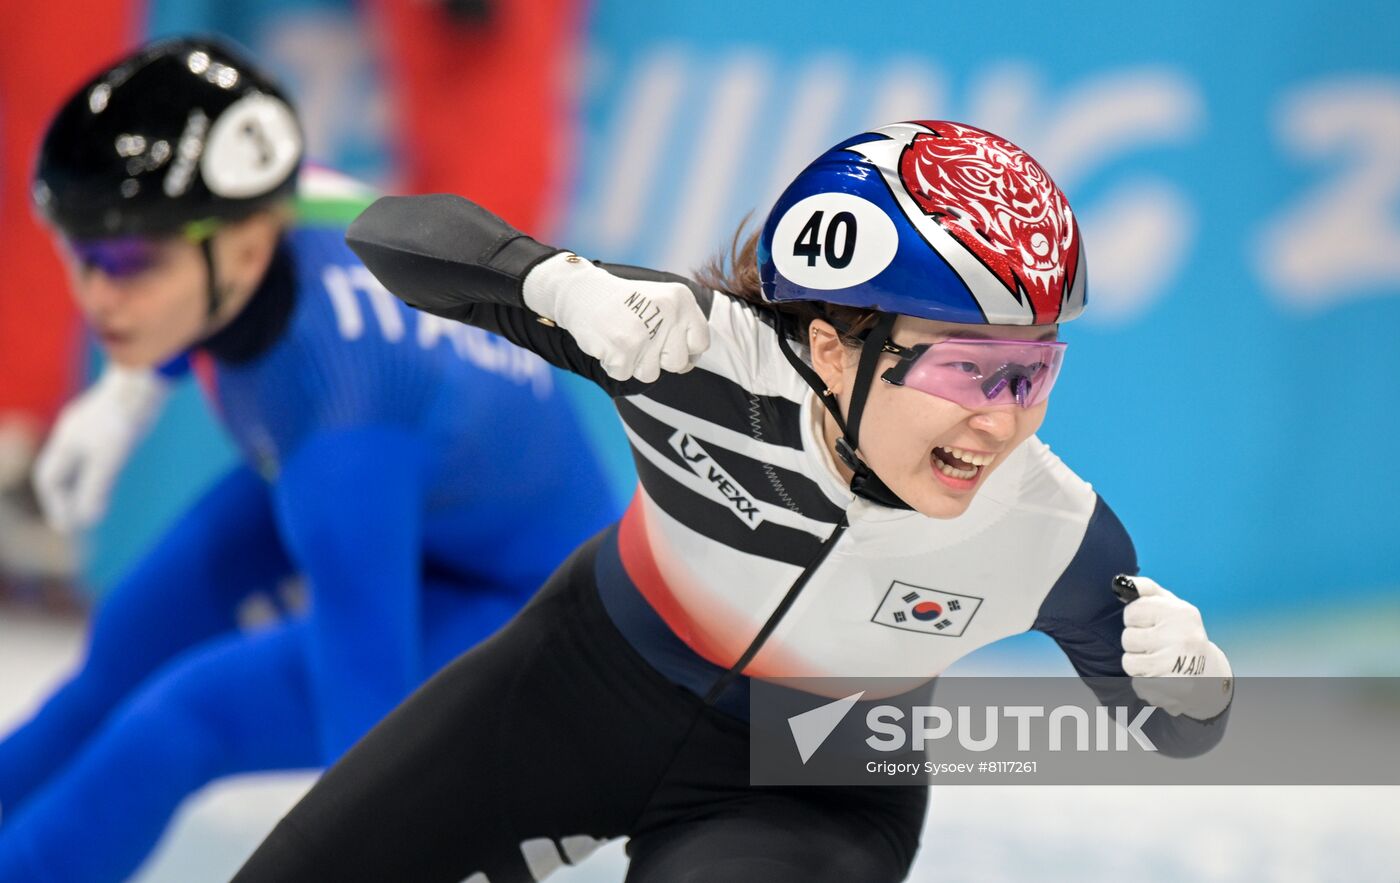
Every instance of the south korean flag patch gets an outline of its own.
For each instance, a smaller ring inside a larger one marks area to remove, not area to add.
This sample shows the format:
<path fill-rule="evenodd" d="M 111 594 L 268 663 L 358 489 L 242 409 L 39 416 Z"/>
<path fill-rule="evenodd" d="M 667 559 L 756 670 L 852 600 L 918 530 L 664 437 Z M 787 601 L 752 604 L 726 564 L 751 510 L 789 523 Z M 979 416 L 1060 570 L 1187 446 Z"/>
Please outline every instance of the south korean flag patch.
<path fill-rule="evenodd" d="M 875 623 L 899 629 L 933 635 L 960 637 L 982 603 L 981 598 L 912 585 L 896 580 L 891 585 L 879 607 L 870 620 Z"/>

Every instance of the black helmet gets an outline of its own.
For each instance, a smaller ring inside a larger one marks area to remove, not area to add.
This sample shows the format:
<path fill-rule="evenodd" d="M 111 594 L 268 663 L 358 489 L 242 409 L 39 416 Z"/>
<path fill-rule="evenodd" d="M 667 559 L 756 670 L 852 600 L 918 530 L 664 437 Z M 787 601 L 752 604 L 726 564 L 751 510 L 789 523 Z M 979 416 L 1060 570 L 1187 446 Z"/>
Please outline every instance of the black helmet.
<path fill-rule="evenodd" d="M 218 40 L 204 38 L 176 38 L 151 43 L 103 71 L 74 94 L 52 120 L 42 144 L 33 183 L 33 200 L 44 217 L 71 239 L 129 235 L 163 235 L 177 232 L 196 221 L 240 218 L 292 193 L 303 152 L 303 138 L 296 116 L 281 88 L 244 56 Z"/>

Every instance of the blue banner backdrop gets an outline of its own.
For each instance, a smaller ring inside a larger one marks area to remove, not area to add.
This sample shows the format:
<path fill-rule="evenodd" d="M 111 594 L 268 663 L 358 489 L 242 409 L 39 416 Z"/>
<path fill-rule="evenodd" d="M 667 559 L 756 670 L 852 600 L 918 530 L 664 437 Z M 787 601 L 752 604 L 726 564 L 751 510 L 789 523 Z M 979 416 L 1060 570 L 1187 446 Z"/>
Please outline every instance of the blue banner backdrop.
<path fill-rule="evenodd" d="M 1395 499 L 1400 493 L 1400 137 L 1400 8 L 1379 2 L 1206 4 L 1006 3 L 976 8 L 916 0 L 861 7 L 829 0 L 789 3 L 596 1 L 580 78 L 582 119 L 559 130 L 576 137 L 574 206 L 555 240 L 592 255 L 686 271 L 717 251 L 749 211 L 757 221 L 785 181 L 826 146 L 865 127 L 909 118 L 952 118 L 993 129 L 1033 152 L 1067 191 L 1083 225 L 1089 258 L 1089 311 L 1065 331 L 1069 359 L 1041 435 L 1109 500 L 1133 532 L 1145 570 L 1213 610 L 1241 613 L 1367 595 L 1400 585 Z M 372 180 L 387 169 L 379 114 L 348 111 L 381 91 L 370 72 L 362 26 L 344 0 L 276 5 L 256 2 L 178 4 L 153 2 L 152 33 L 219 28 L 249 44 L 295 82 L 319 157 Z M 594 396 L 595 420 L 622 492 L 632 481 L 625 441 L 604 401 Z M 129 530 L 97 537 L 99 586 L 133 550 Z M 165 422 L 198 439 L 211 431 L 175 414 Z M 126 513 L 143 506 L 134 490 L 125 495 Z"/>
<path fill-rule="evenodd" d="M 1042 436 L 1110 501 L 1135 536 L 1144 570 L 1215 610 L 1239 612 L 1379 591 L 1400 585 L 1395 502 L 1400 484 L 1400 63 L 1394 51 L 1400 8 L 1377 3 L 1071 4 L 1004 3 L 976 8 L 919 0 L 864 7 L 828 0 L 778 4 L 714 0 L 678 3 L 598 2 L 585 74 L 577 198 L 559 241 L 592 255 L 686 272 L 720 248 L 749 211 L 757 223 L 785 182 L 828 145 L 873 125 L 916 118 L 958 119 L 1002 133 L 1037 156 L 1069 195 L 1083 226 L 1089 261 L 1089 311 L 1062 334 L 1071 346 Z"/>

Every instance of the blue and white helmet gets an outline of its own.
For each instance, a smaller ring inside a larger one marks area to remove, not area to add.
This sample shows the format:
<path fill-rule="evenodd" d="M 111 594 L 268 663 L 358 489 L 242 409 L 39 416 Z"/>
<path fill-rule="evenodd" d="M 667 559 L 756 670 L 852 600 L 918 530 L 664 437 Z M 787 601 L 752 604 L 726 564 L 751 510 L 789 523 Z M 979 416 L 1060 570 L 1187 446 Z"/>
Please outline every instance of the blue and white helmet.
<path fill-rule="evenodd" d="M 966 324 L 1042 325 L 1072 320 L 1082 312 L 1086 298 L 1086 265 L 1080 231 L 1067 200 L 1042 167 L 1022 149 L 997 135 L 956 122 L 920 121 L 885 126 L 842 141 L 802 171 L 777 200 L 764 225 L 758 251 L 763 294 L 770 302 L 815 301 Z"/>

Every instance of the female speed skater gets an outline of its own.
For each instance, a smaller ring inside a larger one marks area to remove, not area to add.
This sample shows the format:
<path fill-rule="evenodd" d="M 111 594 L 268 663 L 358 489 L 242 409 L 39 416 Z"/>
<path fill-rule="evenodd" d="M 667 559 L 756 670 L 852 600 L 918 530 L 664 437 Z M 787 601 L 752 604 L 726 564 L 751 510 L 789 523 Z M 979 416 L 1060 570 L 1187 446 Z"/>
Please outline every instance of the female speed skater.
<path fill-rule="evenodd" d="M 125 880 L 150 850 L 180 801 L 212 779 L 238 772 L 326 767 L 427 676 L 504 624 L 570 551 L 618 515 L 602 474 L 551 368 L 536 356 L 482 331 L 408 309 L 384 291 L 344 243 L 345 225 L 368 200 L 333 194 L 349 182 L 302 170 L 301 128 L 282 90 L 245 57 L 216 41 L 177 38 L 143 48 L 94 77 L 57 113 L 46 135 L 35 174 L 35 202 L 61 243 L 79 305 L 118 371 L 89 394 L 98 402 L 73 424 L 90 436 L 147 399 L 131 378 L 186 351 L 242 457 L 102 600 L 80 670 L 0 745 L 0 882 Z M 251 597 L 274 598 L 292 576 L 304 587 L 304 607 L 257 629 L 239 629 L 239 611 Z"/>
<path fill-rule="evenodd" d="M 922 828 L 927 789 L 875 787 L 750 788 L 747 697 L 752 678 L 876 676 L 930 680 L 972 649 L 1033 628 L 1052 636 L 1082 677 L 1111 677 L 1138 702 L 1166 708 L 1144 728 L 1164 755 L 1196 755 L 1219 740 L 1233 688 L 1227 657 L 1206 635 L 1198 609 L 1144 576 L 1126 607 L 1112 591 L 1116 576 L 1138 573 L 1131 539 L 1104 501 L 1036 438 L 1065 351 L 1057 330 L 1085 307 L 1085 258 L 1077 224 L 1063 195 L 1033 158 L 999 136 L 954 122 L 891 124 L 843 141 L 805 168 L 778 198 L 760 232 L 699 284 L 659 274 L 613 272 L 525 237 L 466 199 L 446 195 L 380 199 L 349 227 L 349 244 L 393 293 L 419 308 L 496 332 L 595 382 L 613 397 L 631 441 L 641 486 L 622 520 L 579 548 L 496 638 L 451 663 L 366 736 L 289 813 L 239 873 L 238 882 L 401 879 L 509 883 L 534 880 L 602 838 L 630 836 L 628 881 L 896 881 L 905 878 Z M 900 619 L 896 582 L 975 598 L 939 621 Z M 1164 690 L 1175 666 L 1212 690 Z"/>

